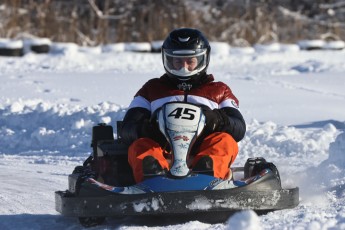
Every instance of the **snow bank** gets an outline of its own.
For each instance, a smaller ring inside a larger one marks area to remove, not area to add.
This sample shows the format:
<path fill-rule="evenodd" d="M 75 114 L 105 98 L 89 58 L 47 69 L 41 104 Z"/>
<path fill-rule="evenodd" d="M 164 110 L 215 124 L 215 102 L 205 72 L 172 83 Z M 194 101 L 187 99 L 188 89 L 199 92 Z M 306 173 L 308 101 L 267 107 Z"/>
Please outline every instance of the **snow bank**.
<path fill-rule="evenodd" d="M 302 40 L 297 43 L 301 49 L 306 50 L 316 49 L 341 50 L 345 48 L 345 42 L 340 40 L 333 41 L 315 40 Z"/>
<path fill-rule="evenodd" d="M 345 169 L 345 155 L 344 157 L 345 151 L 345 134 L 344 132 L 337 136 L 335 142 L 331 143 L 329 151 L 329 154 L 328 163 L 332 163 L 342 168 L 343 169 Z"/>
<path fill-rule="evenodd" d="M 325 45 L 325 41 L 318 39 L 314 39 L 316 40 L 301 40 L 297 42 L 297 43 L 301 49 L 305 50 L 314 49 L 320 49 Z"/>
<path fill-rule="evenodd" d="M 236 54 L 234 55 L 238 54 L 240 55 L 249 54 L 247 55 L 255 53 L 255 49 L 252 47 L 231 47 L 230 52 L 232 54 Z"/>
<path fill-rule="evenodd" d="M 23 48 L 23 41 L 19 40 L 13 40 L 0 38 L 0 48 L 11 49 L 19 49 Z"/>
<path fill-rule="evenodd" d="M 323 48 L 325 49 L 334 50 L 340 50 L 345 48 L 345 42 L 340 40 L 336 41 L 330 41 L 325 43 Z"/>
<path fill-rule="evenodd" d="M 225 56 L 229 55 L 230 51 L 230 45 L 228 43 L 222 42 L 210 42 L 211 50 L 211 55 L 227 55 Z"/>
<path fill-rule="evenodd" d="M 24 44 L 29 46 L 46 45 L 51 45 L 52 43 L 52 41 L 48 38 L 32 38 L 28 39 L 25 39 L 23 40 Z"/>
<path fill-rule="evenodd" d="M 255 51 L 260 53 L 271 52 L 271 53 L 278 52 L 296 52 L 300 50 L 300 48 L 298 45 L 294 44 L 286 44 L 276 43 L 273 43 L 269 44 L 258 44 L 254 45 L 254 47 Z"/>
<path fill-rule="evenodd" d="M 280 50 L 280 44 L 278 43 L 273 43 L 269 44 L 255 44 L 254 46 L 254 50 L 255 48 L 256 52 L 279 52 Z"/>
<path fill-rule="evenodd" d="M 108 44 L 103 46 L 102 48 L 103 52 L 124 52 L 125 50 L 125 43 L 118 43 L 114 44 Z"/>
<path fill-rule="evenodd" d="M 131 43 L 126 43 L 125 47 L 125 51 L 140 52 L 150 52 L 151 50 L 151 44 L 147 42 L 133 42 Z"/>
<path fill-rule="evenodd" d="M 23 153 L 45 152 L 47 153 L 64 155 L 89 152 L 90 151 L 91 135 L 92 126 L 101 123 L 106 123 L 114 126 L 116 120 L 121 120 L 124 115 L 124 111 L 116 104 L 105 102 L 94 106 L 84 107 L 59 104 L 54 105 L 40 100 L 33 100 L 23 101 L 19 100 L 0 109 L 0 153 L 11 154 L 22 152 Z M 114 131 L 116 134 L 116 127 Z"/>
<path fill-rule="evenodd" d="M 315 180 L 322 181 L 323 186 L 330 188 L 338 193 L 343 193 L 344 197 L 345 195 L 345 149 L 345 131 L 337 136 L 336 140 L 330 144 L 329 150 L 329 154 L 328 158 L 319 165 L 316 169 L 317 173 L 314 173 Z"/>
<path fill-rule="evenodd" d="M 283 166 L 277 168 L 286 168 L 284 164 L 288 164 L 291 171 L 293 166 L 297 166 L 301 161 L 308 159 L 316 166 L 323 160 L 327 158 L 328 154 L 329 144 L 334 141 L 338 133 L 337 129 L 331 124 L 326 124 L 323 128 L 300 129 L 290 126 L 283 126 L 270 122 L 260 123 L 254 119 L 251 123 L 247 124 L 247 132 L 245 138 L 240 143 L 240 152 L 238 157 L 242 163 L 246 158 L 251 157 L 260 156 L 264 157 L 268 160 L 275 162 L 279 166 Z"/>
<path fill-rule="evenodd" d="M 161 50 L 161 48 L 164 42 L 163 40 L 158 40 L 160 41 L 153 41 L 149 44 L 151 44 L 152 51 L 155 52 L 160 52 Z"/>
<path fill-rule="evenodd" d="M 77 52 L 79 48 L 79 46 L 77 44 L 73 43 L 58 43 L 54 42 L 56 43 L 52 43 L 50 52 L 53 54 L 62 54 L 66 55 L 69 54 L 73 54 Z"/>
<path fill-rule="evenodd" d="M 300 206 L 295 210 L 295 216 L 304 220 L 296 224 L 294 228 L 319 230 L 324 229 L 345 229 L 345 159 L 344 155 L 345 149 L 345 133 L 343 132 L 336 137 L 335 141 L 331 142 L 329 148 L 327 158 L 314 167 L 304 167 L 307 169 L 291 175 L 291 179 L 297 184 L 300 189 Z M 275 214 L 270 214 L 266 217 L 269 218 Z M 291 223 L 287 223 L 289 226 Z"/>
<path fill-rule="evenodd" d="M 105 102 L 92 106 L 87 106 L 60 104 L 54 104 L 40 100 L 19 100 L 0 108 L 0 153 L 12 154 L 22 152 L 30 152 L 39 151 L 54 152 L 54 154 L 65 154 L 83 152 L 88 152 L 90 148 L 92 126 L 101 123 L 105 123 L 115 126 L 116 120 L 122 120 L 126 110 L 118 105 L 110 102 Z M 255 120 L 248 124 L 248 130 L 246 136 L 240 143 L 240 153 L 238 157 L 237 164 L 243 164 L 248 157 L 262 156 L 272 161 L 277 161 L 277 165 L 286 164 L 284 158 L 288 158 L 290 162 L 290 167 L 298 165 L 301 160 L 310 159 L 314 159 L 315 166 L 327 158 L 329 144 L 334 141 L 338 133 L 336 128 L 330 124 L 318 129 L 299 129 L 292 127 L 278 125 L 272 122 L 260 123 Z M 114 133 L 116 133 L 116 127 L 114 127 Z"/>

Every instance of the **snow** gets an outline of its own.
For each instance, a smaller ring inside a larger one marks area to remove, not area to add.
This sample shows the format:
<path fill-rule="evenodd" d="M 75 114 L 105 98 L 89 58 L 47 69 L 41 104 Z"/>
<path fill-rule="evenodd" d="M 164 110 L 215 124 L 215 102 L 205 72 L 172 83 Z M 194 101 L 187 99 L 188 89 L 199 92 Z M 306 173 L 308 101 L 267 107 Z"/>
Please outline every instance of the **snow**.
<path fill-rule="evenodd" d="M 0 38 L 0 48 L 3 49 L 21 49 L 23 46 L 23 41 L 19 40 L 9 40 L 11 39 Z"/>
<path fill-rule="evenodd" d="M 330 41 L 325 44 L 323 48 L 326 49 L 333 49 L 335 50 L 340 49 L 344 49 L 345 47 L 345 42 L 343 41 L 337 40 L 339 41 Z"/>
<path fill-rule="evenodd" d="M 298 186 L 300 190 L 300 205 L 294 209 L 278 211 L 259 216 L 251 211 L 243 211 L 231 217 L 224 223 L 211 224 L 200 221 L 185 221 L 173 223 L 162 223 L 155 219 L 143 222 L 109 219 L 106 224 L 91 229 L 260 229 L 335 229 L 345 229 L 345 132 L 345 92 L 345 52 L 341 50 L 317 50 L 311 51 L 299 50 L 296 45 L 278 44 L 256 47 L 236 48 L 220 43 L 214 43 L 209 71 L 218 80 L 228 84 L 240 101 L 240 108 L 247 122 L 247 134 L 239 144 L 240 152 L 234 166 L 242 166 L 248 157 L 261 156 L 275 163 L 280 171 L 283 187 L 288 188 Z M 54 210 L 54 191 L 68 189 L 67 177 L 76 165 L 80 165 L 90 153 L 91 133 L 92 126 L 101 122 L 113 125 L 123 117 L 132 98 L 141 85 L 151 78 L 160 76 L 164 72 L 159 53 L 129 52 L 130 47 L 137 49 L 140 44 L 115 44 L 99 47 L 80 47 L 74 44 L 52 43 L 50 54 L 27 53 L 22 57 L 0 57 L 0 174 L 2 181 L 0 188 L 0 229 L 82 229 L 76 219 L 61 216 Z M 207 209 L 208 202 L 203 201 L 196 204 Z M 155 201 L 148 205 L 154 209 L 160 205 Z M 141 50 L 148 50 L 146 43 Z"/>
<path fill-rule="evenodd" d="M 258 52 L 279 52 L 281 50 L 280 45 L 279 43 L 272 43 L 270 44 L 258 44 L 254 45 L 255 50 Z"/>
<path fill-rule="evenodd" d="M 210 42 L 211 48 L 211 55 L 228 55 L 229 53 L 230 47 L 231 46 L 224 42 Z"/>
<path fill-rule="evenodd" d="M 316 48 L 322 49 L 321 48 L 325 45 L 325 41 L 320 39 L 321 40 L 315 39 L 317 40 L 302 40 L 298 42 L 298 46 L 299 45 L 301 49 Z"/>
<path fill-rule="evenodd" d="M 340 50 L 345 48 L 345 42 L 341 40 L 328 41 L 320 40 L 302 40 L 298 42 L 298 46 L 302 49 L 317 49 Z"/>
<path fill-rule="evenodd" d="M 262 230 L 262 229 L 259 217 L 258 217 L 254 211 L 249 210 L 247 211 L 242 211 L 234 214 L 229 220 L 227 224 L 226 230 Z"/>
<path fill-rule="evenodd" d="M 156 40 L 158 41 L 153 41 L 151 42 L 151 46 L 153 50 L 160 50 L 160 49 L 164 42 L 164 40 Z"/>
<path fill-rule="evenodd" d="M 129 51 L 146 52 L 150 52 L 151 50 L 151 43 L 147 42 L 146 43 L 144 42 L 132 42 L 134 43 L 130 43 L 126 44 L 125 49 L 125 51 Z"/>
<path fill-rule="evenodd" d="M 24 50 L 25 53 L 30 52 L 31 48 L 35 46 L 50 46 L 52 45 L 52 41 L 48 38 L 26 38 L 21 42 L 23 42 L 23 46 Z"/>

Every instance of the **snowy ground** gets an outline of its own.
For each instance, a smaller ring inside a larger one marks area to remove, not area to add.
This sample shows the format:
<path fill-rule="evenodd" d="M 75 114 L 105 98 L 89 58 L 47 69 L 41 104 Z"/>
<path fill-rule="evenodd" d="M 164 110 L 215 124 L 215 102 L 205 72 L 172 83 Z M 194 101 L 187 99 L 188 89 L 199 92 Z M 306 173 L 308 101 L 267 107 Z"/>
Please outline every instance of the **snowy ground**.
<path fill-rule="evenodd" d="M 67 175 L 90 154 L 91 126 L 101 122 L 112 124 L 122 119 L 132 97 L 144 82 L 153 77 L 159 77 L 163 72 L 160 54 L 120 52 L 102 52 L 101 48 L 80 49 L 73 45 L 63 46 L 51 53 L 40 55 L 29 53 L 22 57 L 0 57 L 0 174 L 2 181 L 0 188 L 0 229 L 82 229 L 75 219 L 60 216 L 54 209 L 54 191 L 67 189 Z M 240 144 L 240 153 L 234 165 L 241 166 L 248 157 L 262 156 L 275 163 L 280 171 L 284 187 L 300 186 L 300 205 L 292 210 L 279 211 L 261 216 L 249 211 L 238 213 L 225 223 L 211 224 L 194 221 L 155 226 L 155 222 L 137 224 L 119 220 L 109 220 L 107 224 L 94 229 L 261 229 L 291 229 L 345 229 L 345 123 L 345 51 L 300 51 L 293 49 L 280 49 L 268 52 L 262 49 L 252 52 L 237 50 L 215 49 L 212 55 L 209 72 L 214 74 L 217 80 L 228 83 L 240 101 L 240 107 L 249 127 L 246 136 Z"/>

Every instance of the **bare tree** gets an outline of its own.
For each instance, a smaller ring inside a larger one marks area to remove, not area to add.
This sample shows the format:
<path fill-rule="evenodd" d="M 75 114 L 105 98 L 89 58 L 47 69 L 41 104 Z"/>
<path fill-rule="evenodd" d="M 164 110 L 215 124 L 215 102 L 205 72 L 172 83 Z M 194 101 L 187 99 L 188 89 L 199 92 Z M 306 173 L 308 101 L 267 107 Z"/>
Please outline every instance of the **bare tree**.
<path fill-rule="evenodd" d="M 135 42 L 163 40 L 169 31 L 179 27 L 192 27 L 197 28 L 205 32 L 212 41 L 223 41 L 233 44 L 243 44 L 266 43 L 275 41 L 284 42 L 294 42 L 300 39 L 309 38 L 318 38 L 331 34 L 334 39 L 345 39 L 345 4 L 343 0 L 306 0 L 302 1 L 292 0 L 207 0 L 187 0 L 183 1 L 175 0 L 2 0 L 0 4 L 0 37 L 16 38 L 26 36 L 46 37 L 59 42 L 73 42 L 84 45 L 94 45 L 118 42 Z"/>

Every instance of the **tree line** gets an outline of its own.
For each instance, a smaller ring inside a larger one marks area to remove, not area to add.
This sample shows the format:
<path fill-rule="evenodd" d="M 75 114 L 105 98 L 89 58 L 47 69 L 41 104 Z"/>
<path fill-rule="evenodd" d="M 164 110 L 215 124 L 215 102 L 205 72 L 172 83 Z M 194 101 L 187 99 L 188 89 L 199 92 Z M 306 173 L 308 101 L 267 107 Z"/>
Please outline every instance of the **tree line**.
<path fill-rule="evenodd" d="M 338 39 L 345 40 L 345 2 L 341 0 L 193 0 L 177 0 L 0 0 L 0 38 L 46 37 L 56 42 L 72 42 L 82 45 L 95 45 L 122 42 L 147 42 L 159 40 L 163 40 L 170 31 L 176 28 L 183 27 L 197 28 L 204 32 L 211 41 L 221 41 L 237 46 L 246 46 L 258 43 L 280 42 L 285 43 L 291 43 L 303 39 Z"/>

